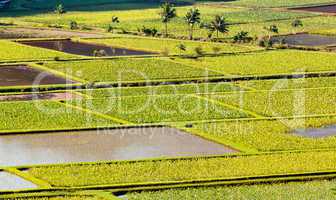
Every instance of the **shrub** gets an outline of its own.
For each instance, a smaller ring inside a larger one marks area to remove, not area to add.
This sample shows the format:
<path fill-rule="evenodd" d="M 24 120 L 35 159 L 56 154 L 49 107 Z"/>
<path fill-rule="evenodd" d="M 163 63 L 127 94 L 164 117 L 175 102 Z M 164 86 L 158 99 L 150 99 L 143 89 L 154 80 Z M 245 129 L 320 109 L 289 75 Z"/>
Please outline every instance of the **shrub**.
<path fill-rule="evenodd" d="M 70 29 L 73 30 L 78 29 L 79 28 L 77 22 L 75 21 L 71 21 L 70 24 Z"/>
<path fill-rule="evenodd" d="M 252 37 L 248 36 L 248 32 L 242 31 L 238 33 L 233 37 L 233 40 L 236 44 L 237 42 L 241 43 L 245 43 L 250 42 L 254 39 Z"/>
<path fill-rule="evenodd" d="M 146 28 L 144 25 L 143 28 L 141 30 L 142 33 L 147 36 L 151 36 L 155 37 L 158 33 L 158 30 L 155 28 Z"/>
<path fill-rule="evenodd" d="M 205 53 L 202 47 L 200 46 L 199 46 L 194 49 L 194 50 L 196 54 L 197 57 L 202 56 L 205 54 Z"/>

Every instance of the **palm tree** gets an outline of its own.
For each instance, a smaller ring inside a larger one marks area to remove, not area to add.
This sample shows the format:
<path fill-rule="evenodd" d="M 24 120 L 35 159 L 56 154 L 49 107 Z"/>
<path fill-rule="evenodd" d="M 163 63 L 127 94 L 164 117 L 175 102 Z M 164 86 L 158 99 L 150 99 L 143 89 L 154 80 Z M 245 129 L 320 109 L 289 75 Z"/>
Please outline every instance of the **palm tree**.
<path fill-rule="evenodd" d="M 60 15 L 65 13 L 66 12 L 64 8 L 63 4 L 58 4 L 55 9 L 55 13 L 59 14 Z"/>
<path fill-rule="evenodd" d="M 160 14 L 162 22 L 163 23 L 165 24 L 165 35 L 167 38 L 168 34 L 168 23 L 169 23 L 171 19 L 175 18 L 177 16 L 176 14 L 176 10 L 173 5 L 168 2 L 166 2 L 161 5 L 161 10 Z"/>
<path fill-rule="evenodd" d="M 195 24 L 199 24 L 201 20 L 200 16 L 201 14 L 199 10 L 200 9 L 195 8 L 191 8 L 193 9 L 190 9 L 187 13 L 185 17 L 186 22 L 189 26 L 189 37 L 191 41 L 193 38 L 193 32 L 194 26 Z"/>
<path fill-rule="evenodd" d="M 219 15 L 215 16 L 215 19 L 211 22 L 210 27 L 212 30 L 216 31 L 217 37 L 218 39 L 219 35 L 219 32 L 224 34 L 225 33 L 229 32 L 229 24 L 227 22 L 225 17 L 224 16 L 220 16 Z"/>

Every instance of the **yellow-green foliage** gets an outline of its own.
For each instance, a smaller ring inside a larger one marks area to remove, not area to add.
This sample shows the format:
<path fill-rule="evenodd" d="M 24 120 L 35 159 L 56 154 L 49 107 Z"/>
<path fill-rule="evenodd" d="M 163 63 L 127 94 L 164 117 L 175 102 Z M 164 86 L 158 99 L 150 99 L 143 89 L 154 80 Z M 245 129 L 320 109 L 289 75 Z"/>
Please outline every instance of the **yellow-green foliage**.
<path fill-rule="evenodd" d="M 36 130 L 47 129 L 47 130 L 68 128 L 68 129 L 84 127 L 91 127 L 112 125 L 116 123 L 109 120 L 105 119 L 80 111 L 69 108 L 66 107 L 54 102 L 40 101 L 34 102 L 14 102 L 0 103 L 0 130 L 22 130 L 20 131 L 29 130 Z"/>
<path fill-rule="evenodd" d="M 281 117 L 286 116 L 320 115 L 331 114 L 336 114 L 336 92 L 335 94 L 336 88 L 328 88 L 322 89 L 318 88 L 316 89 L 301 89 L 286 91 L 277 90 L 249 92 L 237 92 L 229 94 L 217 95 L 219 94 L 206 95 L 206 97 L 213 99 L 217 101 L 226 103 L 252 111 L 253 111 L 265 116 Z"/>
<path fill-rule="evenodd" d="M 99 43 L 112 46 L 138 49 L 139 50 L 152 51 L 160 53 L 166 51 L 170 54 L 195 54 L 195 47 L 201 47 L 205 53 L 213 53 L 213 48 L 218 48 L 221 50 L 217 53 L 228 53 L 247 52 L 260 49 L 258 47 L 238 45 L 234 44 L 217 43 L 205 42 L 200 42 L 183 40 L 165 39 L 152 38 L 134 37 L 116 37 L 109 39 L 103 39 L 85 40 L 89 42 Z M 187 49 L 185 52 L 180 50 L 177 46 L 183 43 Z"/>
<path fill-rule="evenodd" d="M 206 57 L 195 60 L 189 59 L 179 59 L 180 62 L 192 65 L 202 66 L 207 69 L 226 74 L 237 75 L 248 75 L 293 74 L 308 72 L 312 72 L 335 71 L 336 68 L 335 57 L 334 53 L 288 50 L 278 50 L 276 51 L 271 51 L 258 53 L 254 53 L 241 55 L 214 57 Z"/>
<path fill-rule="evenodd" d="M 112 164 L 80 165 L 41 167 L 31 168 L 29 171 L 32 175 L 48 182 L 56 186 L 64 186 L 66 187 L 75 186 L 100 185 L 109 184 L 134 183 L 145 182 L 171 181 L 176 181 L 200 179 L 223 178 L 246 176 L 253 176 L 273 174 L 286 174 L 291 173 L 314 172 L 329 170 L 334 170 L 336 166 L 336 158 L 333 151 L 329 152 L 285 153 L 281 154 L 220 158 L 196 159 L 185 160 L 132 162 L 130 163 L 124 162 Z"/>
<path fill-rule="evenodd" d="M 238 145 L 236 146 L 243 145 L 252 149 L 256 149 L 260 151 L 296 150 L 322 149 L 323 148 L 336 148 L 336 137 L 334 136 L 319 138 L 304 137 L 296 134 L 295 132 L 306 128 L 320 128 L 328 125 L 332 125 L 336 124 L 336 117 L 313 118 L 287 119 L 275 120 L 255 120 L 241 121 L 219 122 L 199 124 L 195 124 L 193 129 L 190 129 L 191 132 L 206 137 L 214 139 L 222 143 L 233 143 Z"/>
<path fill-rule="evenodd" d="M 135 59 L 120 58 L 122 59 L 85 61 L 63 62 L 54 62 L 46 63 L 45 66 L 52 69 L 92 82 L 114 82 L 135 81 L 166 80 L 183 78 L 186 79 L 198 77 L 204 77 L 208 76 L 221 75 L 220 73 L 212 72 L 207 72 L 206 70 L 195 67 L 172 62 L 168 60 L 164 60 L 157 58 Z"/>
<path fill-rule="evenodd" d="M 115 98 L 95 99 L 82 102 L 76 101 L 70 102 L 74 105 L 79 106 L 115 117 L 136 123 L 141 123 L 168 122 L 189 121 L 206 119 L 241 118 L 252 117 L 247 114 L 242 112 L 200 99 L 191 95 L 165 95 L 161 96 L 144 96 L 126 97 Z"/>
<path fill-rule="evenodd" d="M 220 187 L 197 188 L 175 189 L 156 191 L 145 191 L 137 193 L 138 192 L 129 193 L 126 195 L 129 200 L 145 200 L 172 199 L 197 200 L 221 200 L 244 199 L 255 200 L 266 199 L 270 200 L 289 199 L 293 200 L 312 199 L 334 199 L 335 195 L 333 190 L 336 185 L 335 181 L 322 180 L 324 181 L 319 181 L 292 183 L 279 183 L 259 185 L 242 186 Z"/>
<path fill-rule="evenodd" d="M 290 89 L 311 88 L 332 87 L 336 87 L 336 77 L 321 77 L 319 78 L 311 78 L 289 79 L 266 80 L 248 81 L 243 81 L 239 82 L 239 86 L 250 87 L 259 90 L 283 89 Z"/>
<path fill-rule="evenodd" d="M 40 48 L 32 47 L 20 44 L 13 42 L 2 40 L 0 40 L 0 48 L 1 46 L 0 55 L 0 61 L 9 60 L 29 60 L 48 59 L 52 59 L 56 57 L 63 58 L 67 58 L 76 57 L 71 55 L 60 52 L 54 51 L 49 50 Z"/>

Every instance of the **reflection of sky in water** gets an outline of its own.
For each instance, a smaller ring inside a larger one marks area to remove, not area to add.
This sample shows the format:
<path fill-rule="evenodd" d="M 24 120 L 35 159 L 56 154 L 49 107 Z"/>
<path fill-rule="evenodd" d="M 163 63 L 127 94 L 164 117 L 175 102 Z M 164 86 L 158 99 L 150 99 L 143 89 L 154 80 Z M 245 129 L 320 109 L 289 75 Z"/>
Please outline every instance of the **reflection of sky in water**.
<path fill-rule="evenodd" d="M 314 137 L 318 138 L 321 137 L 336 136 L 336 125 L 331 125 L 333 126 L 328 126 L 320 128 L 315 128 L 301 129 L 297 129 L 295 132 L 295 134 L 308 137 Z"/>
<path fill-rule="evenodd" d="M 4 172 L 0 172 L 0 190 L 7 190 L 24 189 L 35 188 L 37 187 L 33 184 L 25 180 L 11 174 Z"/>
<path fill-rule="evenodd" d="M 0 165 L 12 166 L 13 165 L 25 165 L 55 163 L 84 162 L 111 160 L 120 160 L 139 159 L 159 157 L 195 156 L 196 155 L 215 155 L 235 152 L 234 150 L 213 142 L 177 130 L 172 128 L 134 128 L 130 129 L 121 129 L 96 131 L 70 132 L 32 134 L 12 135 L 0 137 Z"/>

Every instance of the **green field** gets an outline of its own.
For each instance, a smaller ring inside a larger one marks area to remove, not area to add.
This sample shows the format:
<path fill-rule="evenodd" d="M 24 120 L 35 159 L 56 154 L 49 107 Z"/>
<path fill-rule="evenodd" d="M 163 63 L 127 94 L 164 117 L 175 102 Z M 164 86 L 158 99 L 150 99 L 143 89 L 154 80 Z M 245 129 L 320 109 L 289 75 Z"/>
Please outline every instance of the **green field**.
<path fill-rule="evenodd" d="M 53 0 L 49 1 L 33 0 L 12 0 L 10 7 L 0 9 L 0 30 L 12 31 L 13 35 L 0 32 L 0 68 L 5 75 L 0 76 L 0 125 L 0 151 L 8 152 L 10 156 L 0 159 L 0 199 L 44 200 L 83 199 L 115 200 L 120 199 L 141 200 L 174 199 L 336 199 L 336 128 L 336 61 L 334 44 L 313 47 L 301 45 L 273 44 L 268 41 L 273 35 L 284 35 L 304 32 L 331 36 L 332 40 L 335 35 L 336 16 L 332 14 L 293 10 L 288 8 L 336 3 L 334 0 L 257 0 L 176 2 L 176 16 L 167 23 L 168 35 L 163 34 L 166 26 L 160 17 L 160 1 L 106 0 Z M 23 40 L 55 40 L 60 37 L 79 44 L 59 45 L 59 51 L 19 44 L 15 35 L 34 37 L 38 31 L 40 38 L 27 38 Z M 26 84 L 38 79 L 41 74 L 36 75 L 22 70 L 21 74 L 11 72 L 10 66 L 24 66 L 75 81 L 67 84 L 54 82 L 37 85 Z M 49 140 L 53 145 L 20 142 L 12 149 L 17 136 L 24 137 L 39 133 L 62 134 L 70 141 L 56 140 L 48 134 L 42 137 L 40 141 Z M 160 137 L 160 133 L 144 139 L 140 134 L 152 131 L 170 130 L 186 136 L 188 140 L 175 145 L 164 145 L 181 136 Z M 36 187 L 11 185 L 2 182 L 10 175 L 36 185 Z M 195 18 L 186 23 L 186 13 L 193 8 L 199 8 L 200 19 Z M 199 26 L 210 23 L 214 29 L 210 39 L 209 31 Z M 228 24 L 218 22 L 214 22 L 215 16 L 222 16 Z M 23 155 L 34 157 L 29 163 L 23 162 Z M 92 135 L 98 128 L 105 136 Z M 73 50 L 76 45 L 76 54 L 66 53 L 68 48 Z M 71 94 L 75 98 L 64 98 L 63 94 Z M 194 30 L 192 39 L 188 36 L 191 28 Z M 56 7 L 60 2 L 64 10 Z"/>

